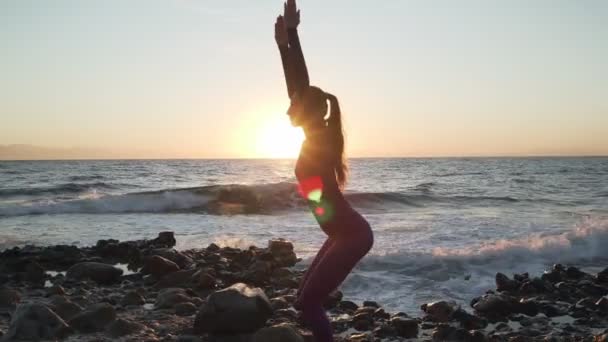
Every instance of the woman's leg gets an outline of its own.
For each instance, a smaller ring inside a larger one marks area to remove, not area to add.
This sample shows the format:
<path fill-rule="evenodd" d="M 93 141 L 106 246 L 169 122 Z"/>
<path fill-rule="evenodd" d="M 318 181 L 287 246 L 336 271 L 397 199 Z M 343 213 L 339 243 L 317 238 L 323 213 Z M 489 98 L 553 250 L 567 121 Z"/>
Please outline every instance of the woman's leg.
<path fill-rule="evenodd" d="M 327 251 L 333 243 L 332 237 L 328 237 L 319 250 L 314 258 L 312 262 L 308 267 L 304 275 L 300 281 L 299 287 L 297 291 L 297 295 L 299 296 L 309 277 L 318 263 L 323 257 Z"/>
<path fill-rule="evenodd" d="M 316 342 L 329 342 L 333 341 L 333 330 L 323 307 L 324 302 L 330 293 L 340 285 L 358 262 L 370 250 L 373 243 L 373 235 L 370 229 L 362 230 L 349 236 L 339 237 L 334 238 L 334 242 L 326 252 L 310 275 L 298 299 L 298 304 L 302 311 L 302 317 L 311 326 Z"/>

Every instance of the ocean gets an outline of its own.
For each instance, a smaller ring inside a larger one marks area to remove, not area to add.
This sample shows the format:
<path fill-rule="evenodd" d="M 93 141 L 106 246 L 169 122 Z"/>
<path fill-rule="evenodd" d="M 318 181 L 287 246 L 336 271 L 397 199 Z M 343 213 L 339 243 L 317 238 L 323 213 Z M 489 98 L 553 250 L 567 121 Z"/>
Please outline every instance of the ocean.
<path fill-rule="evenodd" d="M 375 246 L 341 286 L 346 298 L 354 301 L 375 300 L 390 310 L 418 314 L 420 304 L 439 299 L 449 299 L 465 305 L 473 298 L 494 287 L 495 272 L 539 274 L 554 263 L 574 264 L 591 271 L 608 266 L 608 158 L 592 158 L 504 158 L 350 159 L 350 179 L 346 191 L 347 198 L 370 222 L 375 234 Z M 0 161 L 0 249 L 29 244 L 42 245 L 62 244 L 91 245 L 100 239 L 114 238 L 121 240 L 152 238 L 161 230 L 175 231 L 178 249 L 204 247 L 213 242 L 223 246 L 247 247 L 252 244 L 264 247 L 270 238 L 281 237 L 291 240 L 305 266 L 326 238 L 296 191 L 292 160 L 109 160 L 101 161 Z"/>

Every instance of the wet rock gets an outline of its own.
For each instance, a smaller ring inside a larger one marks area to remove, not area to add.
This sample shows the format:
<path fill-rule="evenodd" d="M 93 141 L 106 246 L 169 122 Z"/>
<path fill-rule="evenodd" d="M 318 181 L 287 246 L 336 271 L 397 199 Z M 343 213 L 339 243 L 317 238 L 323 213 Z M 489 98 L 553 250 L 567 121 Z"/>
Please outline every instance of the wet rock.
<path fill-rule="evenodd" d="M 58 295 L 62 296 L 66 294 L 65 290 L 62 286 L 58 285 L 54 285 L 46 289 L 46 296 L 49 297 L 56 295 Z"/>
<path fill-rule="evenodd" d="M 193 297 L 185 289 L 179 288 L 170 288 L 159 291 L 155 304 L 155 309 L 167 309 L 174 308 L 177 304 L 184 303 L 189 303 L 193 302 Z"/>
<path fill-rule="evenodd" d="M 259 330 L 253 335 L 252 342 L 304 342 L 303 338 L 299 335 L 291 324 L 284 324 L 286 323 L 263 328 Z"/>
<path fill-rule="evenodd" d="M 112 337 L 116 338 L 137 333 L 145 329 L 145 327 L 143 324 L 130 320 L 119 318 L 110 323 L 105 329 L 108 334 Z"/>
<path fill-rule="evenodd" d="M 285 298 L 281 297 L 275 297 L 277 298 L 272 298 L 270 301 L 272 309 L 275 310 L 283 309 L 288 308 L 290 304 L 289 303 Z"/>
<path fill-rule="evenodd" d="M 21 296 L 19 292 L 15 290 L 4 287 L 0 287 L 0 308 L 13 308 L 20 302 L 21 298 Z"/>
<path fill-rule="evenodd" d="M 40 303 L 26 303 L 18 306 L 11 319 L 8 331 L 2 341 L 27 340 L 54 340 L 65 337 L 71 332 L 70 328 L 66 322 L 54 312 L 46 306 Z"/>
<path fill-rule="evenodd" d="M 159 232 L 157 238 L 153 239 L 151 242 L 152 245 L 163 247 L 174 247 L 176 243 L 176 240 L 174 236 L 174 232 L 168 231 L 164 231 L 166 232 Z"/>
<path fill-rule="evenodd" d="M 66 275 L 69 279 L 81 280 L 90 279 L 101 284 L 108 284 L 116 282 L 123 273 L 123 271 L 109 264 L 94 262 L 81 262 L 69 268 Z"/>
<path fill-rule="evenodd" d="M 459 322 L 461 327 L 467 330 L 483 329 L 488 325 L 487 320 L 477 316 L 471 314 L 462 309 L 457 309 L 452 315 L 452 319 L 453 319 Z"/>
<path fill-rule="evenodd" d="M 452 314 L 458 309 L 458 305 L 454 302 L 442 301 L 439 301 L 421 305 L 421 309 L 426 313 L 427 318 L 435 322 L 445 322 L 449 321 Z"/>
<path fill-rule="evenodd" d="M 356 334 L 353 334 L 348 337 L 345 341 L 350 342 L 369 342 L 373 341 L 373 340 L 372 336 L 368 333 L 360 333 Z"/>
<path fill-rule="evenodd" d="M 392 337 L 397 335 L 397 329 L 391 324 L 382 324 L 373 329 L 373 335 L 380 338 Z"/>
<path fill-rule="evenodd" d="M 124 295 L 120 301 L 120 305 L 124 307 L 129 306 L 140 306 L 145 304 L 145 298 L 137 291 L 129 291 Z"/>
<path fill-rule="evenodd" d="M 418 323 L 416 320 L 400 317 L 393 317 L 390 321 L 391 324 L 395 329 L 398 335 L 405 338 L 414 338 L 418 336 Z"/>
<path fill-rule="evenodd" d="M 143 267 L 141 271 L 144 274 L 151 274 L 157 278 L 161 278 L 166 275 L 180 270 L 180 267 L 176 263 L 161 256 L 157 255 L 153 255 L 144 258 Z"/>
<path fill-rule="evenodd" d="M 605 269 L 599 272 L 598 273 L 596 277 L 597 281 L 601 283 L 608 283 L 608 267 L 605 268 Z"/>
<path fill-rule="evenodd" d="M 436 327 L 433 331 L 432 336 L 433 341 L 466 341 L 470 340 L 470 335 L 467 331 L 463 329 L 450 326 L 444 323 L 442 323 Z"/>
<path fill-rule="evenodd" d="M 331 292 L 328 297 L 324 303 L 324 307 L 327 309 L 331 309 L 336 307 L 339 302 L 343 299 L 343 294 L 340 290 L 336 290 L 332 292 Z"/>
<path fill-rule="evenodd" d="M 388 319 L 392 316 L 390 314 L 386 312 L 383 308 L 377 308 L 373 313 L 373 317 L 376 319 Z"/>
<path fill-rule="evenodd" d="M 201 289 L 212 289 L 216 287 L 217 281 L 215 277 L 211 275 L 208 271 L 204 270 L 198 270 L 193 274 L 192 279 L 193 284 L 197 287 Z"/>
<path fill-rule="evenodd" d="M 495 277 L 495 281 L 497 289 L 497 291 L 517 291 L 521 285 L 518 281 L 510 279 L 505 274 L 498 272 Z"/>
<path fill-rule="evenodd" d="M 608 312 L 608 298 L 604 297 L 602 297 L 594 303 L 595 308 L 600 311 L 603 312 Z"/>
<path fill-rule="evenodd" d="M 363 304 L 364 307 L 371 307 L 380 308 L 380 306 L 377 302 L 373 301 L 364 301 Z"/>
<path fill-rule="evenodd" d="M 68 321 L 83 311 L 83 308 L 79 305 L 69 300 L 63 296 L 57 295 L 52 297 L 49 303 L 49 307 L 63 319 L 63 320 Z"/>
<path fill-rule="evenodd" d="M 182 302 L 184 303 L 179 303 L 174 306 L 175 311 L 176 315 L 181 316 L 188 316 L 193 315 L 197 312 L 197 308 L 193 303 L 187 302 Z"/>
<path fill-rule="evenodd" d="M 45 270 L 41 265 L 34 261 L 28 263 L 25 269 L 25 280 L 32 283 L 39 284 L 44 284 L 45 278 L 46 277 Z"/>
<path fill-rule="evenodd" d="M 340 301 L 337 306 L 339 309 L 349 311 L 354 311 L 358 309 L 358 305 L 355 303 L 351 301 Z"/>
<path fill-rule="evenodd" d="M 580 279 L 588 275 L 577 268 L 572 266 L 570 267 L 568 267 L 565 272 L 567 277 L 569 278 L 576 279 Z"/>
<path fill-rule="evenodd" d="M 160 248 L 149 251 L 150 256 L 155 255 L 160 256 L 173 262 L 178 265 L 181 269 L 185 269 L 194 262 L 192 259 L 184 254 L 172 248 Z"/>
<path fill-rule="evenodd" d="M 297 261 L 297 258 L 294 252 L 293 245 L 292 243 L 283 239 L 273 239 L 268 242 L 268 251 L 272 254 L 276 267 L 290 267 L 295 265 Z"/>
<path fill-rule="evenodd" d="M 101 331 L 116 318 L 116 313 L 114 308 L 109 303 L 101 303 L 92 305 L 69 321 L 70 326 L 83 333 L 91 333 Z"/>
<path fill-rule="evenodd" d="M 365 331 L 369 330 L 373 327 L 374 323 L 374 321 L 371 313 L 369 312 L 360 312 L 356 314 L 355 314 L 352 319 L 352 327 L 359 331 Z"/>
<path fill-rule="evenodd" d="M 217 252 L 221 249 L 220 248 L 217 244 L 213 243 L 211 243 L 206 249 L 207 251 L 212 252 Z"/>
<path fill-rule="evenodd" d="M 265 322 L 272 315 L 272 310 L 270 302 L 261 288 L 251 288 L 242 283 L 237 283 L 227 288 L 212 293 L 201 307 L 195 319 L 194 326 L 195 332 L 200 333 L 208 332 L 213 333 L 250 333 L 264 326 Z"/>
<path fill-rule="evenodd" d="M 494 317 L 497 316 L 508 316 L 509 314 L 514 312 L 514 305 L 513 300 L 502 295 L 492 294 L 487 294 L 475 300 L 472 306 L 475 310 L 475 311 L 484 316 Z"/>
<path fill-rule="evenodd" d="M 191 284 L 192 278 L 196 272 L 195 268 L 191 270 L 182 270 L 168 274 L 162 278 L 154 285 L 158 288 L 186 287 L 187 287 Z"/>

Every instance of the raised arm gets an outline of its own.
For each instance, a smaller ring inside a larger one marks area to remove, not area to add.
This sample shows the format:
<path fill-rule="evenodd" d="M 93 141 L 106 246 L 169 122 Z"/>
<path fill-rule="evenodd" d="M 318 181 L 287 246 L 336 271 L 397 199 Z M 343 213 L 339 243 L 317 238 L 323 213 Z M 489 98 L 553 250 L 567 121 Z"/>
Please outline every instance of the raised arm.
<path fill-rule="evenodd" d="M 295 91 L 301 92 L 308 88 L 310 84 L 309 77 L 298 34 L 297 29 L 300 22 L 300 11 L 297 9 L 296 0 L 288 0 L 284 5 L 284 20 L 287 32 L 289 46 L 288 50 L 287 59 L 290 71 L 290 76 L 292 85 Z M 290 96 L 293 94 L 291 91 Z"/>
<path fill-rule="evenodd" d="M 280 53 L 287 88 L 288 96 L 289 98 L 295 91 L 295 86 L 293 74 L 292 67 L 289 61 L 289 44 L 288 35 L 283 16 L 278 16 L 275 25 L 275 40 L 278 46 Z"/>

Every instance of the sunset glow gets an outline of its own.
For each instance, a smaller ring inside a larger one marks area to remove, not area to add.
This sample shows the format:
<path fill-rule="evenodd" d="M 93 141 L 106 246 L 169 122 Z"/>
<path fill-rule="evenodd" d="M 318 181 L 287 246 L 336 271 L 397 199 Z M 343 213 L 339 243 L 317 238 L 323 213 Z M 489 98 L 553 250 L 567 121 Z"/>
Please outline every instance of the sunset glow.
<path fill-rule="evenodd" d="M 288 119 L 285 115 L 276 114 L 270 120 L 264 123 L 257 130 L 255 157 L 266 158 L 297 158 L 301 144 L 304 139 L 304 134 L 300 128 L 296 128 L 291 126 Z"/>

